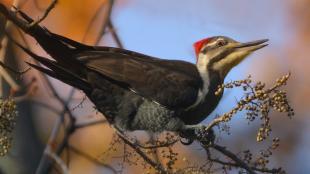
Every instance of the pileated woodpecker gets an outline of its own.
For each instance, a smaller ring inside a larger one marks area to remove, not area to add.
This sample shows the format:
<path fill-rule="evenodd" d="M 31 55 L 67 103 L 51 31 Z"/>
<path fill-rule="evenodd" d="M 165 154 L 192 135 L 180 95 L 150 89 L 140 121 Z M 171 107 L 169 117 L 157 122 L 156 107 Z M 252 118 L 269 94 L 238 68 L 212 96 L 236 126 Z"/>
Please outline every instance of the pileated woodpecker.
<path fill-rule="evenodd" d="M 25 14 L 20 12 L 22 18 L 17 18 L 13 12 L 6 10 L 5 15 L 19 27 L 34 38 L 41 46 L 54 60 L 49 59 L 36 55 L 30 51 L 23 48 L 25 51 L 47 68 L 28 63 L 32 67 L 78 89 L 82 90 L 95 105 L 100 112 L 108 119 L 110 123 L 123 130 L 145 130 L 154 132 L 169 131 L 181 132 L 194 127 L 208 116 L 213 111 L 220 101 L 222 94 L 215 95 L 218 86 L 222 84 L 225 77 L 231 69 L 240 63 L 246 57 L 254 51 L 264 47 L 267 39 L 244 43 L 238 42 L 230 38 L 222 36 L 211 37 L 197 42 L 194 44 L 197 60 L 196 65 L 185 61 L 160 59 L 124 49 L 109 47 L 88 46 L 65 37 L 53 33 L 48 30 L 37 25 L 31 27 L 27 27 L 33 20 Z"/>

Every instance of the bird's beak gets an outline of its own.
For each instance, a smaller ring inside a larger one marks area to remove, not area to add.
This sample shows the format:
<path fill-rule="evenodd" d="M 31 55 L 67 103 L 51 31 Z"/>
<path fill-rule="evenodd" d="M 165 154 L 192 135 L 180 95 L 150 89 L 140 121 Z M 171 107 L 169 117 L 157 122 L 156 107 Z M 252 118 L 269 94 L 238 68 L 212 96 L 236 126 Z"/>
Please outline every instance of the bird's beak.
<path fill-rule="evenodd" d="M 269 40 L 267 39 L 261 39 L 263 40 L 258 40 L 250 42 L 242 43 L 237 43 L 234 47 L 235 49 L 246 52 L 252 52 L 262 48 L 268 45 L 268 44 L 265 43 Z"/>
<path fill-rule="evenodd" d="M 230 70 L 237 65 L 243 60 L 250 54 L 255 51 L 269 45 L 265 43 L 269 40 L 267 39 L 261 39 L 263 40 L 259 40 L 245 43 L 241 43 L 237 42 L 233 43 L 232 42 L 230 46 L 227 46 L 231 48 L 230 50 L 231 52 L 223 59 L 215 63 L 214 63 L 213 67 L 214 69 L 219 71 L 223 78 L 224 77 L 225 77 Z"/>

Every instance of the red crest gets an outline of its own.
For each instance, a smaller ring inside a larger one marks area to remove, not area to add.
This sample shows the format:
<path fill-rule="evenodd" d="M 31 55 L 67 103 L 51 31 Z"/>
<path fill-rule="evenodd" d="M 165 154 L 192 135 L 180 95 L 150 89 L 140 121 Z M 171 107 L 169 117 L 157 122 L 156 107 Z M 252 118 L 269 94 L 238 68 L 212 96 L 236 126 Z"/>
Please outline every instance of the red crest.
<path fill-rule="evenodd" d="M 210 38 L 206 38 L 204 39 L 203 39 L 194 43 L 193 45 L 195 49 L 196 56 L 198 59 L 198 55 L 200 51 L 204 44 L 208 43 L 210 40 Z"/>

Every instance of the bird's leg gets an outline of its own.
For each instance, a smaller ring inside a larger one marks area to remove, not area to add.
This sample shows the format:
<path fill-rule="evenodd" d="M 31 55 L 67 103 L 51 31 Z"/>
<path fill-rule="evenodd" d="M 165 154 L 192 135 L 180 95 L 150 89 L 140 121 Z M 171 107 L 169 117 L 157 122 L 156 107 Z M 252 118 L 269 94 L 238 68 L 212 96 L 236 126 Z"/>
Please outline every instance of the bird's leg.
<path fill-rule="evenodd" d="M 190 144 L 195 140 L 197 140 L 204 145 L 209 145 L 214 143 L 215 137 L 214 131 L 212 129 L 206 130 L 206 126 L 202 125 L 185 125 L 183 129 L 181 130 L 179 134 L 181 137 L 186 139 L 188 141 L 182 141 L 181 140 L 182 144 L 188 145 Z"/>

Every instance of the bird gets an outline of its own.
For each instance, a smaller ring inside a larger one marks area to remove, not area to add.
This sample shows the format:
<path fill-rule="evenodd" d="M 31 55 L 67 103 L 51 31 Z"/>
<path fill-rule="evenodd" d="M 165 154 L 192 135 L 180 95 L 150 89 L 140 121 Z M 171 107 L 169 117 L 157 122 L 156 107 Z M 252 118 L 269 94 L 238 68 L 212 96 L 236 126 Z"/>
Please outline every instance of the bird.
<path fill-rule="evenodd" d="M 121 130 L 128 131 L 142 130 L 152 132 L 172 131 L 180 133 L 195 130 L 200 124 L 217 106 L 223 95 L 223 90 L 218 95 L 214 95 L 220 85 L 224 83 L 225 78 L 229 72 L 253 52 L 267 46 L 268 39 L 263 39 L 250 42 L 242 43 L 225 36 L 214 36 L 203 39 L 194 43 L 196 59 L 196 64 L 180 60 L 172 60 L 159 58 L 120 48 L 103 46 L 93 46 L 84 44 L 54 33 L 39 25 L 28 27 L 33 21 L 28 15 L 20 11 L 21 18 L 16 19 L 9 16 L 14 14 L 7 10 L 7 17 L 26 33 L 34 38 L 43 49 L 50 55 L 52 59 L 42 57 L 19 45 L 28 54 L 43 65 L 44 67 L 28 62 L 26 63 L 33 68 L 80 90 L 84 92 L 100 112 L 105 116 L 109 123 Z"/>

